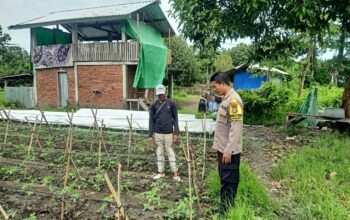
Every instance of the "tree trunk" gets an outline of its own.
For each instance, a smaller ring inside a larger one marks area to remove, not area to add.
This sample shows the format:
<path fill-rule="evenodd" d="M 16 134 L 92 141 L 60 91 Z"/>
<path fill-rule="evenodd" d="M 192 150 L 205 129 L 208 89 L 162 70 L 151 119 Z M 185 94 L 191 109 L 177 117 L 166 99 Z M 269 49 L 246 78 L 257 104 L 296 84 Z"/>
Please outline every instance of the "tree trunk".
<path fill-rule="evenodd" d="M 342 99 L 342 103 L 341 107 L 344 108 L 345 112 L 345 116 L 346 118 L 350 118 L 350 77 L 348 77 L 347 84 L 346 82 L 345 88 Z"/>
<path fill-rule="evenodd" d="M 334 80 L 335 84 L 336 87 L 338 83 L 338 76 L 341 70 L 342 61 L 343 59 L 344 49 L 345 41 L 346 29 L 344 21 L 342 23 L 341 30 L 341 34 L 339 40 L 338 49 L 337 64 L 336 71 L 336 75 Z"/>
<path fill-rule="evenodd" d="M 301 75 L 300 83 L 298 91 L 298 96 L 296 97 L 300 97 L 302 94 L 303 89 L 305 80 L 306 73 L 309 68 L 311 59 L 313 52 L 313 45 L 314 45 L 313 41 L 313 37 L 310 37 L 309 46 L 309 48 L 307 56 L 305 59 L 305 61 Z"/>

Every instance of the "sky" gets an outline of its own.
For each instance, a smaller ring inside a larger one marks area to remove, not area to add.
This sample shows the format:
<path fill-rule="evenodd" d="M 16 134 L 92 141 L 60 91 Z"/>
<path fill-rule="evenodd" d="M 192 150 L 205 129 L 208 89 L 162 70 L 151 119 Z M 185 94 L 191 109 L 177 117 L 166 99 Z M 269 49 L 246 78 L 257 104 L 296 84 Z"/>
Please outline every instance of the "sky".
<path fill-rule="evenodd" d="M 3 32 L 10 34 L 11 38 L 11 44 L 15 44 L 28 50 L 30 46 L 30 33 L 29 29 L 7 30 L 8 26 L 16 24 L 33 19 L 39 17 L 47 15 L 51 12 L 55 12 L 64 10 L 68 10 L 85 8 L 103 6 L 108 5 L 112 5 L 134 1 L 144 1 L 142 0 L 0 0 L 0 24 L 3 29 Z M 177 30 L 177 25 L 176 21 L 172 18 L 168 16 L 168 11 L 170 10 L 170 6 L 167 0 L 162 0 L 160 6 L 167 17 L 176 34 L 180 34 Z"/>
<path fill-rule="evenodd" d="M 0 24 L 3 29 L 3 32 L 10 34 L 11 38 L 11 43 L 19 46 L 29 51 L 30 43 L 30 33 L 29 29 L 7 30 L 8 26 L 16 24 L 39 17 L 47 15 L 51 12 L 55 12 L 65 10 L 77 9 L 101 6 L 118 4 L 133 1 L 144 1 L 142 0 L 0 0 Z M 167 17 L 169 22 L 175 31 L 177 35 L 181 33 L 178 29 L 178 22 L 173 18 L 168 15 L 171 7 L 167 0 L 161 0 L 160 6 Z M 240 39 L 236 41 L 227 41 L 221 45 L 224 48 L 231 48 L 240 43 L 250 44 L 250 39 Z M 334 55 L 334 51 L 329 51 L 320 58 L 326 59 Z"/>

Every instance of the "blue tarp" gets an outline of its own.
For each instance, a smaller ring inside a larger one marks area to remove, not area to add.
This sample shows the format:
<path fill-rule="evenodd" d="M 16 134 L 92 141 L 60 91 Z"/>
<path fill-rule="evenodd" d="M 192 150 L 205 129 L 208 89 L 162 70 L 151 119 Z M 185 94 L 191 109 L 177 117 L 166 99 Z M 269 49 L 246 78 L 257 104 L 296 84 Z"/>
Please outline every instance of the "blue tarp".
<path fill-rule="evenodd" d="M 266 75 L 260 76 L 262 75 L 256 75 L 253 73 L 248 72 L 244 71 L 240 71 L 235 73 L 234 74 L 234 89 L 237 90 L 241 89 L 243 90 L 247 90 L 256 89 L 260 87 L 262 83 L 267 81 L 267 77 Z"/>

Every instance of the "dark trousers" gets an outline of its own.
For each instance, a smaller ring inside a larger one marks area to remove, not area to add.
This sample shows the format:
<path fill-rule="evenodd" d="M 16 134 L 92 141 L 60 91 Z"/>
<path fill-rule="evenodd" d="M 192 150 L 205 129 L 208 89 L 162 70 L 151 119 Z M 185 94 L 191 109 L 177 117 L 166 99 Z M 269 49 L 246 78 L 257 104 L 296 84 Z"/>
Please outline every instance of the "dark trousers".
<path fill-rule="evenodd" d="M 223 153 L 219 152 L 217 152 L 218 164 L 218 169 L 220 178 L 221 186 L 220 196 L 221 202 L 221 208 L 226 212 L 228 207 L 233 205 L 234 204 L 234 200 L 236 196 L 239 182 L 239 174 L 240 158 L 240 154 L 232 155 L 231 158 L 231 163 L 229 164 L 223 164 L 222 161 Z"/>

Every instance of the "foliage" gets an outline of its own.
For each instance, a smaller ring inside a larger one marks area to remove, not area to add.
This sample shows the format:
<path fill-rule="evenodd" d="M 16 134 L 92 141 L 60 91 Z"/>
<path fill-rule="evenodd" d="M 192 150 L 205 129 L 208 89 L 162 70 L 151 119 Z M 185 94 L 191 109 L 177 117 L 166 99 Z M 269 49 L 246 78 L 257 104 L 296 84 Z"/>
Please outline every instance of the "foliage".
<path fill-rule="evenodd" d="M 237 46 L 230 49 L 230 53 L 232 58 L 233 64 L 233 66 L 238 66 L 244 64 L 250 63 L 250 62 L 253 58 L 253 54 L 254 54 L 252 46 L 245 44 L 241 43 L 237 45 Z"/>
<path fill-rule="evenodd" d="M 22 108 L 23 106 L 21 102 L 17 100 L 4 100 L 3 103 L 4 106 L 7 107 L 11 107 L 13 109 Z"/>
<path fill-rule="evenodd" d="M 285 112 L 284 109 L 291 95 L 291 91 L 284 86 L 279 86 L 275 84 L 265 83 L 260 89 L 247 91 L 245 90 L 238 90 L 244 104 L 244 117 L 245 123 L 249 124 L 258 122 L 263 123 L 282 123 L 279 121 Z"/>
<path fill-rule="evenodd" d="M 249 168 L 249 166 L 245 162 L 241 164 L 240 171 L 240 181 L 237 195 L 235 203 L 235 207 L 231 208 L 226 215 L 224 219 L 255 219 L 261 217 L 264 219 L 271 219 L 273 216 L 273 212 L 276 207 L 275 203 L 271 199 L 268 195 L 266 189 L 263 185 Z M 220 180 L 217 171 L 212 169 L 208 177 L 208 192 L 210 196 L 215 202 L 213 202 L 217 204 L 219 201 L 220 184 Z M 213 219 L 217 219 L 216 215 Z"/>
<path fill-rule="evenodd" d="M 30 57 L 27 51 L 17 46 L 15 46 L 9 45 L 9 40 L 10 42 L 11 38 L 8 34 L 2 32 L 2 28 L 0 25 L 0 76 L 4 76 L 13 75 L 26 72 L 26 73 L 30 72 Z"/>
<path fill-rule="evenodd" d="M 0 88 L 0 106 L 4 105 L 5 99 L 4 95 L 4 91 Z"/>
<path fill-rule="evenodd" d="M 319 110 L 326 107 L 339 107 L 342 95 L 344 89 L 329 85 L 325 86 L 312 86 L 306 90 L 302 97 L 298 98 L 295 93 L 298 83 L 297 78 L 284 84 L 286 85 L 279 86 L 275 84 L 266 83 L 259 89 L 247 91 L 239 90 L 238 91 L 244 103 L 244 122 L 247 124 L 263 124 L 267 125 L 278 124 L 284 124 L 285 116 L 288 112 L 298 112 L 309 91 L 313 90 L 316 87 L 318 88 L 318 104 Z"/>
<path fill-rule="evenodd" d="M 195 216 L 195 210 L 193 209 L 190 211 L 188 207 L 195 202 L 196 198 L 194 197 L 190 198 L 186 197 L 176 202 L 175 207 L 176 208 L 169 208 L 166 213 L 164 217 L 167 219 L 189 219 L 191 215 L 192 217 Z"/>
<path fill-rule="evenodd" d="M 191 86 L 192 84 L 201 80 L 199 65 L 197 62 L 197 59 L 194 52 L 192 48 L 188 46 L 185 40 L 181 37 L 174 37 L 170 38 L 167 38 L 165 41 L 166 46 L 171 50 L 171 54 L 172 62 L 169 66 L 169 68 L 178 70 L 183 72 L 174 75 L 174 81 L 176 85 L 181 86 Z"/>
<path fill-rule="evenodd" d="M 224 72 L 229 70 L 233 68 L 233 63 L 230 52 L 228 51 L 222 51 L 218 56 L 217 54 L 214 64 L 215 70 L 218 71 Z"/>
<path fill-rule="evenodd" d="M 350 143 L 348 137 L 332 133 L 321 136 L 304 149 L 282 160 L 272 170 L 272 176 L 290 191 L 287 197 L 283 203 L 290 205 L 282 211 L 292 219 L 349 219 L 350 215 L 350 186 L 348 183 L 350 172 L 350 162 L 348 156 L 350 153 Z"/>

